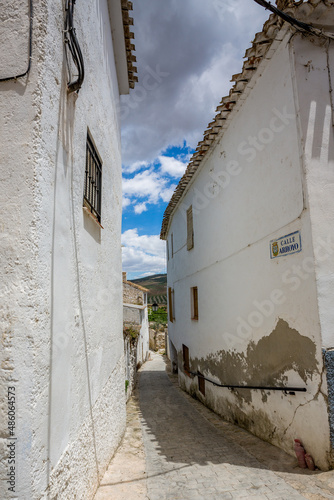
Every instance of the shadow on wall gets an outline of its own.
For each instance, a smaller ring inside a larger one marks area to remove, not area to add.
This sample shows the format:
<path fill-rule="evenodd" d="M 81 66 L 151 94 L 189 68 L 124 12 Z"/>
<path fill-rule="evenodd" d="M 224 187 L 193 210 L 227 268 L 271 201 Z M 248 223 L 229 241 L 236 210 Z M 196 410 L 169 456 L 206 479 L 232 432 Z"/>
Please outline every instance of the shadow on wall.
<path fill-rule="evenodd" d="M 224 435 L 219 433 L 194 407 L 196 403 L 188 401 L 189 396 L 183 395 L 173 386 L 165 371 L 145 371 L 140 373 L 139 386 L 139 399 L 142 422 L 150 447 L 154 447 L 159 455 L 164 457 L 168 462 L 187 465 L 196 464 L 200 465 L 228 463 L 228 464 L 253 468 L 292 472 L 296 474 L 313 474 L 308 471 L 293 468 L 297 465 L 295 458 L 288 455 L 274 446 L 264 442 L 247 432 L 232 424 L 225 422 L 217 416 L 212 414 L 223 426 Z M 264 457 L 262 465 L 255 456 L 256 445 L 259 449 L 259 454 Z M 236 440 L 243 441 L 242 448 Z M 177 377 L 172 375 L 175 379 L 175 385 L 177 385 Z M 234 435 L 238 436 L 238 439 L 234 439 Z M 205 408 L 206 413 L 210 411 Z M 202 403 L 198 403 L 202 408 Z M 270 460 L 265 459 L 270 456 Z"/>
<path fill-rule="evenodd" d="M 86 213 L 83 210 L 83 224 L 84 228 L 94 239 L 98 244 L 101 244 L 101 229 L 97 223 Z"/>

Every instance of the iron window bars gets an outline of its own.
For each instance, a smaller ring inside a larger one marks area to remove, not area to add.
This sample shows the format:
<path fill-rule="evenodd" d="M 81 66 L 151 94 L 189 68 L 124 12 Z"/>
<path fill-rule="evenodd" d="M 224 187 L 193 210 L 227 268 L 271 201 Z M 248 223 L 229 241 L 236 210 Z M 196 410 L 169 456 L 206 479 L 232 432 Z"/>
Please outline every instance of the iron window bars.
<path fill-rule="evenodd" d="M 91 137 L 88 131 L 87 135 L 86 148 L 86 165 L 85 172 L 84 195 L 84 204 L 96 218 L 100 224 L 101 222 L 101 209 L 102 187 L 102 161 Z"/>

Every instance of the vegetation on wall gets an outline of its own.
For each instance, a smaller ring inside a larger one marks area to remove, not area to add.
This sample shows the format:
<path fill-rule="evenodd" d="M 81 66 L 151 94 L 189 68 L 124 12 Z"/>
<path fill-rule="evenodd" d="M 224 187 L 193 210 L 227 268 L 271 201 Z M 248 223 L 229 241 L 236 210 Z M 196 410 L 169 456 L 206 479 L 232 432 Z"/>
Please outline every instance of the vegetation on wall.
<path fill-rule="evenodd" d="M 166 325 L 167 323 L 167 313 L 163 308 L 159 308 L 158 311 L 154 312 L 152 311 L 148 314 L 148 318 L 149 322 L 154 322 L 161 326 L 161 324 Z"/>
<path fill-rule="evenodd" d="M 140 327 L 141 326 L 129 324 L 131 325 L 124 325 L 123 328 L 123 334 L 125 338 L 127 337 L 132 342 L 130 343 L 135 343 L 138 339 L 140 332 Z"/>

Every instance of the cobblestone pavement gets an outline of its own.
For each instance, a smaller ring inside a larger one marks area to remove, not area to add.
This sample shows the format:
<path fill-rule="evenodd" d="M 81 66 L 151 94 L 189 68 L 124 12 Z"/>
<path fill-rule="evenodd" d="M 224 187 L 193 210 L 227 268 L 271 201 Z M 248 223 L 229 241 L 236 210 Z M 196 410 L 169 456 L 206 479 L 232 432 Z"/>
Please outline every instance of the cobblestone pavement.
<path fill-rule="evenodd" d="M 299 469 L 294 458 L 237 427 L 224 421 L 197 401 L 180 390 L 177 385 L 177 378 L 171 374 L 167 375 L 163 358 L 152 353 L 152 360 L 146 363 L 140 371 L 138 392 L 128 405 L 128 426 L 122 445 L 113 459 L 94 500 L 171 500 L 260 499 L 292 500 L 305 498 L 311 500 L 334 499 L 334 472 L 312 472 Z"/>

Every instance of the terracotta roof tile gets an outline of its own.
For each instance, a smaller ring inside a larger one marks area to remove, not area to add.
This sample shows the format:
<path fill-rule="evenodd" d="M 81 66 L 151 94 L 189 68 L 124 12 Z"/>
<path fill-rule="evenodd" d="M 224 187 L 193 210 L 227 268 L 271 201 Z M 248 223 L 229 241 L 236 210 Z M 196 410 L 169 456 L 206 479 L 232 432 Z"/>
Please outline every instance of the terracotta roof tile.
<path fill-rule="evenodd" d="M 130 26 L 133 26 L 134 22 L 132 17 L 129 16 L 129 11 L 133 10 L 133 3 L 126 0 L 122 0 L 122 13 L 124 33 L 126 47 L 127 59 L 128 72 L 129 84 L 130 88 L 134 88 L 136 82 L 138 82 L 138 77 L 134 74 L 137 73 L 137 68 L 132 64 L 136 61 L 136 57 L 132 53 L 135 49 L 135 45 L 131 41 L 134 37 L 134 33 L 130 30 Z"/>

